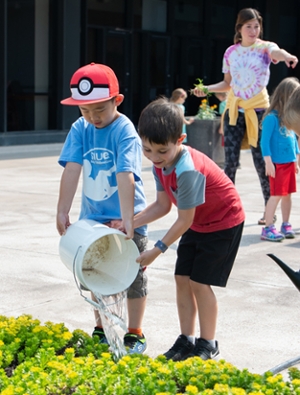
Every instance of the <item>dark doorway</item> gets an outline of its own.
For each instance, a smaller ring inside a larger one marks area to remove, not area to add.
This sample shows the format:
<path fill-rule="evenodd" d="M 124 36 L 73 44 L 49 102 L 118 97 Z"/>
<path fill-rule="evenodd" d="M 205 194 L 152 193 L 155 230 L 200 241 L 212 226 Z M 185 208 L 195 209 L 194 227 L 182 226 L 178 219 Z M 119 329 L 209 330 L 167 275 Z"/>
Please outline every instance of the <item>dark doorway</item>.
<path fill-rule="evenodd" d="M 141 77 L 141 92 L 142 90 L 141 101 L 142 107 L 146 106 L 146 105 L 161 95 L 169 97 L 171 93 L 171 76 L 170 53 L 170 37 L 157 34 L 147 33 L 143 33 L 142 36 L 141 52 L 142 58 L 141 66 L 143 70 L 143 73 Z"/>
<path fill-rule="evenodd" d="M 107 28 L 88 27 L 87 54 L 87 64 L 92 62 L 105 64 L 113 69 L 119 81 L 120 93 L 124 94 L 125 98 L 124 102 L 120 105 L 120 111 L 130 117 L 131 115 L 131 91 L 130 87 L 131 79 L 131 33 L 127 31 Z"/>

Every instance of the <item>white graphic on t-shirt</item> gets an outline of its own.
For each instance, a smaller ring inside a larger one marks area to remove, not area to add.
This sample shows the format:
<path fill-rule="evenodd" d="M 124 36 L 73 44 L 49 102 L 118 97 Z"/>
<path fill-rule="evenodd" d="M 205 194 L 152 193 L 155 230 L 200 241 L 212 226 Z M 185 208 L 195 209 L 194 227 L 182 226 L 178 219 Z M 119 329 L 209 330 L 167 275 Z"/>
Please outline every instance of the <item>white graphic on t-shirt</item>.
<path fill-rule="evenodd" d="M 108 199 L 117 191 L 117 186 L 111 186 L 109 180 L 109 179 L 116 170 L 116 166 L 114 164 L 109 170 L 99 170 L 98 174 L 97 174 L 94 179 L 91 175 L 92 171 L 92 166 L 89 160 L 85 159 L 83 165 L 83 193 L 89 198 L 95 201 L 100 201 Z"/>

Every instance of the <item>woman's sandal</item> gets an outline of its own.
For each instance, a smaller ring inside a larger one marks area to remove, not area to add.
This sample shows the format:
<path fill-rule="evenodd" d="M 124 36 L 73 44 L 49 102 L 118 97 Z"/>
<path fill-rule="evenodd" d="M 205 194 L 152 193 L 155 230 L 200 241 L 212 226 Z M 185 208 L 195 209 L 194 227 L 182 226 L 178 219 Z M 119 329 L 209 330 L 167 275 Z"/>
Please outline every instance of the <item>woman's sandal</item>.
<path fill-rule="evenodd" d="M 259 218 L 258 224 L 261 225 L 266 225 L 266 221 L 264 217 L 264 215 L 260 220 Z M 274 225 L 277 219 L 276 213 L 273 218 L 273 221 Z"/>

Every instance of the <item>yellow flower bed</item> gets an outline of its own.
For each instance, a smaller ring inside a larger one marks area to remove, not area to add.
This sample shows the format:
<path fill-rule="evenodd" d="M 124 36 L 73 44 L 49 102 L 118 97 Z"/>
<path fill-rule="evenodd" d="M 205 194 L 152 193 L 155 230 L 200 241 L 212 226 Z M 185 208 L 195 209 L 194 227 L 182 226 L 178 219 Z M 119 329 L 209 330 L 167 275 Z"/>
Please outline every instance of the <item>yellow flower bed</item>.
<path fill-rule="evenodd" d="M 246 369 L 240 370 L 223 360 L 217 362 L 212 360 L 204 361 L 199 358 L 194 358 L 181 362 L 166 361 L 165 357 L 161 356 L 154 359 L 144 355 L 127 355 L 116 361 L 112 354 L 108 352 L 108 346 L 97 344 L 97 338 L 93 338 L 81 330 L 77 330 L 72 333 L 62 324 L 56 324 L 49 322 L 42 325 L 30 316 L 25 315 L 17 318 L 8 318 L 0 315 L 0 395 L 57 395 L 61 394 L 74 395 L 180 395 L 300 395 L 300 371 L 294 367 L 289 370 L 290 380 L 285 382 L 281 375 L 273 376 L 270 372 L 263 375 L 253 374 Z"/>

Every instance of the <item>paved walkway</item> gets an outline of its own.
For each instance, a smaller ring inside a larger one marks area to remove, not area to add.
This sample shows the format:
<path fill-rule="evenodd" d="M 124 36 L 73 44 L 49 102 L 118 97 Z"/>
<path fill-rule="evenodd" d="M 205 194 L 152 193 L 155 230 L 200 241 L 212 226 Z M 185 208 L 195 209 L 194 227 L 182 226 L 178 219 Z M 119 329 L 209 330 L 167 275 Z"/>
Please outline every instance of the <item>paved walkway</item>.
<path fill-rule="evenodd" d="M 62 170 L 57 162 L 61 144 L 46 146 L 0 147 L 0 172 L 1 188 L 0 192 L 1 212 L 0 220 L 1 292 L 0 315 L 17 316 L 28 313 L 42 321 L 64 322 L 70 330 L 80 328 L 91 334 L 94 325 L 92 308 L 81 298 L 75 285 L 72 273 L 61 263 L 58 253 L 59 237 L 54 226 L 59 183 Z M 261 242 L 260 237 L 261 227 L 256 224 L 263 211 L 263 203 L 258 181 L 249 151 L 241 153 L 241 168 L 238 172 L 236 184 L 244 205 L 247 216 L 243 238 L 236 262 L 226 289 L 215 288 L 219 303 L 219 313 L 217 336 L 223 358 L 240 368 L 248 368 L 251 372 L 261 373 L 284 361 L 300 354 L 299 339 L 300 327 L 299 318 L 300 294 L 284 273 L 266 254 L 271 253 L 275 254 L 295 270 L 299 270 L 300 236 L 300 205 L 299 192 L 294 195 L 291 221 L 298 233 L 297 238 L 279 243 Z M 148 340 L 148 353 L 152 358 L 167 350 L 179 335 L 173 276 L 176 246 L 174 245 L 148 268 L 149 284 L 149 296 L 144 322 L 144 331 Z M 149 226 L 149 246 L 162 237 L 177 216 L 173 209 L 168 216 Z M 150 163 L 145 160 L 143 169 L 146 192 L 149 203 L 154 199 L 155 192 Z M 73 222 L 77 219 L 81 194 L 77 193 L 71 214 Z M 281 216 L 279 209 L 277 215 L 280 223 Z M 300 183 L 298 178 L 298 189 L 300 192 Z"/>

